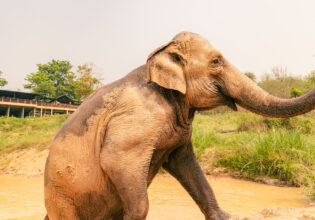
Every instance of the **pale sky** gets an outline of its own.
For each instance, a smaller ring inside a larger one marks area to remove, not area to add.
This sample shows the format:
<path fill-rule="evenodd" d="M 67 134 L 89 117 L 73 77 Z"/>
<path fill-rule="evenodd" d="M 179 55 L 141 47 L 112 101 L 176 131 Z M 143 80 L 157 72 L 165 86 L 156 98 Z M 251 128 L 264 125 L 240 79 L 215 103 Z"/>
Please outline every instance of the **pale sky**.
<path fill-rule="evenodd" d="M 315 69 L 315 0 L 217 0 L 193 1 L 183 0 L 176 1 L 168 0 L 139 0 L 111 1 L 91 0 L 87 1 L 77 0 L 0 0 L 0 69 L 10 84 L 3 88 L 12 90 L 23 89 L 25 75 L 37 70 L 36 64 L 45 63 L 54 59 L 68 60 L 74 65 L 89 63 L 93 63 L 103 82 L 107 83 L 122 77 L 135 68 L 145 63 L 148 55 L 156 48 L 169 41 L 178 33 L 182 31 L 190 31 L 200 34 L 209 40 L 211 44 L 221 51 L 226 58 L 243 72 L 248 71 L 254 72 L 258 77 L 267 72 L 274 66 L 286 67 L 289 73 L 296 76 L 302 76 Z"/>

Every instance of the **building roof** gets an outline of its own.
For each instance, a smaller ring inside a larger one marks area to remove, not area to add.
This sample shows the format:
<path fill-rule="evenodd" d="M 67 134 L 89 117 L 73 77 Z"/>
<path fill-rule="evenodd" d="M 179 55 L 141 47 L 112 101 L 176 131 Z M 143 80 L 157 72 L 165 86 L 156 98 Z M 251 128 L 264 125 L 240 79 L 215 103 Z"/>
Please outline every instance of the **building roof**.
<path fill-rule="evenodd" d="M 2 90 L 0 90 L 0 97 L 4 96 L 5 97 L 15 98 L 28 99 L 35 99 L 35 98 L 40 96 L 39 94 L 31 93 L 22 92 L 18 91 Z"/>
<path fill-rule="evenodd" d="M 61 95 L 63 96 L 60 96 L 51 100 L 50 102 L 57 101 L 61 103 L 67 103 L 65 104 L 74 103 L 74 101 L 72 99 L 65 95 Z"/>
<path fill-rule="evenodd" d="M 31 93 L 16 91 L 4 90 L 0 90 L 0 97 L 6 97 L 13 98 L 26 99 L 30 100 L 34 99 L 43 101 L 48 102 L 59 101 L 57 102 L 68 104 L 74 104 L 79 105 L 80 103 L 75 102 L 75 101 L 68 97 L 69 96 L 64 95 L 54 98 L 48 98 L 41 95 L 35 93 Z"/>

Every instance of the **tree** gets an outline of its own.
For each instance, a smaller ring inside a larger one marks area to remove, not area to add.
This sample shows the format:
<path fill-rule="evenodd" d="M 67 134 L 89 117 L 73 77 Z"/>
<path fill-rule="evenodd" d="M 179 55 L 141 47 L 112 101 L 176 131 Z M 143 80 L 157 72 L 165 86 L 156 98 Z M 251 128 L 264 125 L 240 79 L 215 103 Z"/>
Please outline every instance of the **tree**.
<path fill-rule="evenodd" d="M 25 84 L 24 87 L 24 88 L 31 89 L 35 93 L 43 95 L 43 96 L 51 98 L 56 97 L 56 89 L 54 85 L 54 82 L 50 79 L 48 75 L 43 72 L 39 72 L 35 73 L 32 73 L 26 76 L 25 80 L 29 82 L 29 84 Z"/>
<path fill-rule="evenodd" d="M 311 83 L 315 85 L 315 70 L 311 71 L 306 77 L 306 80 L 310 81 Z"/>
<path fill-rule="evenodd" d="M 271 73 L 267 73 L 263 76 L 261 81 L 257 84 L 261 87 L 268 92 L 273 95 L 283 98 L 289 98 L 293 96 L 295 95 L 292 92 L 292 91 L 294 87 L 297 92 L 297 90 L 301 92 L 302 94 L 308 91 L 312 88 L 310 83 L 300 77 L 290 76 L 287 72 L 286 68 L 278 67 L 273 67 L 271 71 Z M 295 93 L 296 96 L 300 93 Z"/>
<path fill-rule="evenodd" d="M 0 83 L 0 87 L 2 87 L 8 84 L 8 81 L 5 79 L 1 77 L 1 76 L 3 73 L 0 69 Z"/>
<path fill-rule="evenodd" d="M 93 76 L 95 75 L 92 70 L 92 66 L 87 64 L 83 64 L 85 65 L 79 65 L 77 70 L 76 72 L 75 91 L 75 96 L 77 100 L 81 102 L 82 101 L 96 89 L 101 85 L 100 80 Z"/>
<path fill-rule="evenodd" d="M 57 97 L 62 95 L 66 95 L 73 99 L 75 98 L 74 89 L 75 85 L 74 80 L 75 82 L 75 75 L 70 71 L 72 67 L 69 61 L 53 60 L 45 64 L 37 64 L 38 70 L 37 72 L 28 74 L 25 79 L 29 83 L 24 85 L 24 88 L 30 89 L 34 92 L 50 98 Z"/>
<path fill-rule="evenodd" d="M 271 71 L 274 78 L 278 80 L 281 80 L 288 77 L 287 68 L 279 66 L 275 66 L 273 67 L 272 67 Z"/>
<path fill-rule="evenodd" d="M 65 95 L 74 100 L 81 102 L 101 84 L 99 79 L 95 77 L 91 65 L 86 64 L 78 66 L 75 73 L 71 71 L 72 65 L 67 61 L 53 60 L 45 64 L 37 64 L 38 70 L 37 72 L 28 74 L 25 79 L 28 83 L 24 85 L 24 88 L 30 89 L 34 92 L 40 94 L 45 97 L 49 98 L 53 98 Z"/>
<path fill-rule="evenodd" d="M 244 74 L 249 78 L 253 80 L 254 81 L 256 81 L 256 77 L 254 73 L 250 72 L 245 72 Z"/>

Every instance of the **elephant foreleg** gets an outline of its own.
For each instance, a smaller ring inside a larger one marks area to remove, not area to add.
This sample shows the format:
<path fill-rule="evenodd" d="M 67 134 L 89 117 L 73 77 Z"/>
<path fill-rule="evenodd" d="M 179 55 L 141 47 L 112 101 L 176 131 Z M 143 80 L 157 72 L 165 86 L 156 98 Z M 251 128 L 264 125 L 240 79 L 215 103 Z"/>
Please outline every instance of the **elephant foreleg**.
<path fill-rule="evenodd" d="M 198 205 L 201 210 L 204 214 L 207 220 L 224 220 L 229 219 L 229 215 L 220 209 L 216 200 L 215 196 L 198 163 L 193 152 L 192 145 L 190 142 L 188 145 L 180 147 L 170 154 L 167 162 L 163 166 L 166 170 L 178 180 L 188 192 L 194 200 Z"/>
<path fill-rule="evenodd" d="M 118 153 L 114 151 L 108 149 L 104 147 L 101 152 L 100 158 L 101 160 L 101 166 L 104 171 L 109 177 L 111 181 L 114 185 L 117 191 L 122 202 L 123 211 L 123 220 L 144 220 L 147 216 L 149 204 L 148 202 L 147 187 L 147 172 L 149 160 L 148 158 L 144 157 L 145 153 L 145 149 L 141 148 L 129 148 L 127 151 L 123 150 Z"/>

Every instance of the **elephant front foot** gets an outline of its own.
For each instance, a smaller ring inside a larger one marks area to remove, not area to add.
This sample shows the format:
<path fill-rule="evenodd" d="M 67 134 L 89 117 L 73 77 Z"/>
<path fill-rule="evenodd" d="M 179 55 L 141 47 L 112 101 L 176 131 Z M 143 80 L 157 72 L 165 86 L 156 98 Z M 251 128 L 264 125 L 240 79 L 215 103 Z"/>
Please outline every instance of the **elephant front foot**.
<path fill-rule="evenodd" d="M 205 218 L 207 219 L 205 220 L 227 220 L 231 218 L 231 215 L 224 211 L 220 209 L 217 210 L 217 211 L 210 216 Z"/>

